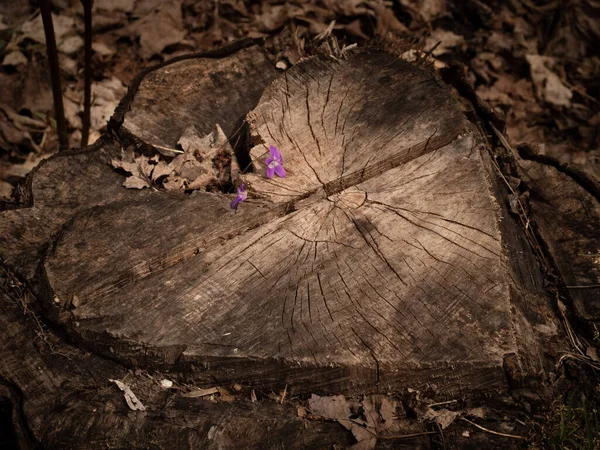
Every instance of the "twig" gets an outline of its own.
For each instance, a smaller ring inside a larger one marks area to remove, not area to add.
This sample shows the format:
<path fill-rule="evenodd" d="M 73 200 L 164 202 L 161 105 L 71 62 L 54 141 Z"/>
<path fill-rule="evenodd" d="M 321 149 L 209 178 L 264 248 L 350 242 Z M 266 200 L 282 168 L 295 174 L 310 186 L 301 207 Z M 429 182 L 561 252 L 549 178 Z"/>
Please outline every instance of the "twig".
<path fill-rule="evenodd" d="M 378 439 L 401 439 L 414 437 L 421 436 L 425 435 L 438 434 L 438 431 L 431 431 L 427 432 L 424 432 L 408 434 L 402 435 L 378 436 Z"/>
<path fill-rule="evenodd" d="M 432 48 L 425 53 L 417 64 L 418 65 L 420 65 L 429 58 L 441 43 L 441 41 L 438 41 Z"/>
<path fill-rule="evenodd" d="M 453 399 L 453 400 L 446 401 L 442 402 L 434 403 L 427 405 L 430 407 L 436 406 L 440 406 L 450 404 L 455 403 L 458 401 Z"/>
<path fill-rule="evenodd" d="M 527 437 L 498 432 L 488 429 L 473 422 L 463 417 L 460 419 L 472 425 L 481 430 L 492 434 L 516 439 L 527 440 Z"/>
<path fill-rule="evenodd" d="M 82 131 L 81 147 L 87 146 L 88 142 L 91 117 L 91 70 L 92 48 L 92 12 L 93 0 L 81 0 L 84 11 L 84 97 L 84 105 Z"/>
<path fill-rule="evenodd" d="M 46 42 L 46 46 L 50 72 L 53 95 L 55 115 L 60 149 L 63 150 L 68 148 L 68 140 L 65 120 L 59 69 L 58 56 L 49 0 L 41 0 L 39 2 Z"/>
<path fill-rule="evenodd" d="M 286 383 L 283 394 L 282 395 L 280 400 L 280 404 L 283 404 L 286 396 L 287 394 L 287 390 L 288 386 Z"/>
<path fill-rule="evenodd" d="M 182 150 L 172 148 L 159 145 L 155 144 L 151 144 L 152 146 L 163 150 L 170 151 L 176 153 L 184 153 L 184 151 Z"/>

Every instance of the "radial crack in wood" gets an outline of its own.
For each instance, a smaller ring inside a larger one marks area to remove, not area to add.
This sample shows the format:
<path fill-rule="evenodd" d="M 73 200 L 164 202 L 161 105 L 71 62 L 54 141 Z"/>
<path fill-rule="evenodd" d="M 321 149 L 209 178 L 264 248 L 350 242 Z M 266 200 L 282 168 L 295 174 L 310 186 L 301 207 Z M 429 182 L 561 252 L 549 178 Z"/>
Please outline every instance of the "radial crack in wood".
<path fill-rule="evenodd" d="M 355 54 L 348 59 L 336 60 L 324 57 L 313 58 L 293 68 L 272 83 L 248 118 L 255 141 L 265 143 L 252 148 L 251 155 L 259 173 L 246 177 L 251 191 L 277 202 L 294 199 L 324 188 L 327 194 L 332 194 L 434 150 L 449 143 L 464 129 L 466 121 L 447 89 L 432 73 L 417 68 L 393 55 L 367 52 Z M 276 146 L 283 155 L 288 177 L 266 179 L 264 162 L 270 144 Z"/>

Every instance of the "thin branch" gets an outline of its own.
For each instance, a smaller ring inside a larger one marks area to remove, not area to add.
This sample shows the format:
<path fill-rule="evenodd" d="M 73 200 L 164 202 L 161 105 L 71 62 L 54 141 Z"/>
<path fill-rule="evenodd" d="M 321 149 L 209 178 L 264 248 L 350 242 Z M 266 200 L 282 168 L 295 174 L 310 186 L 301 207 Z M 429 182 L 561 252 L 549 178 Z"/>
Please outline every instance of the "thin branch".
<path fill-rule="evenodd" d="M 40 0 L 40 9 L 46 41 L 47 54 L 49 65 L 53 95 L 55 115 L 60 149 L 63 150 L 68 148 L 68 141 L 62 96 L 58 56 L 49 0 Z"/>
<path fill-rule="evenodd" d="M 84 106 L 82 132 L 81 146 L 84 147 L 88 144 L 91 116 L 91 70 L 92 48 L 92 12 L 93 0 L 81 0 L 84 11 L 84 97 Z"/>
<path fill-rule="evenodd" d="M 439 434 L 439 432 L 437 431 L 430 431 L 428 432 L 424 432 L 416 433 L 401 435 L 388 435 L 378 436 L 378 439 L 400 439 L 416 437 L 426 435 Z"/>
<path fill-rule="evenodd" d="M 513 435 L 494 431 L 486 428 L 475 423 L 463 417 L 462 416 L 461 420 L 465 421 L 479 429 L 488 433 L 505 437 L 513 438 L 516 439 L 527 440 L 527 437 L 517 435 Z"/>

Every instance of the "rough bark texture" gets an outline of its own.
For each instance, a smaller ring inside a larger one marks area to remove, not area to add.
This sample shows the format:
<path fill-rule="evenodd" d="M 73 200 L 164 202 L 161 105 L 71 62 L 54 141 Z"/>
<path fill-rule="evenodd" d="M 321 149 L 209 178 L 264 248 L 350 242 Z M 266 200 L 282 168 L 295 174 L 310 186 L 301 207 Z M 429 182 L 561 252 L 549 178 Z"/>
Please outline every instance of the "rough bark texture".
<path fill-rule="evenodd" d="M 361 51 L 339 59 L 313 56 L 276 77 L 271 61 L 257 48 L 241 46 L 212 58 L 194 57 L 159 67 L 137 79 L 112 123 L 113 131 L 127 142 L 173 147 L 188 124 L 209 132 L 218 122 L 231 140 L 246 112 L 250 129 L 252 170 L 240 175 L 250 194 L 236 212 L 229 208 L 233 195 L 201 192 L 189 195 L 123 189 L 123 178 L 107 164 L 107 156 L 119 153 L 120 143 L 108 137 L 87 150 L 59 155 L 42 164 L 30 178 L 30 203 L 26 208 L 0 212 L 0 257 L 32 288 L 37 297 L 20 303 L 6 296 L 0 306 L 0 385 L 15 408 L 15 428 L 23 441 L 41 441 L 46 447 L 98 448 L 99 444 L 127 448 L 237 448 L 241 439 L 248 448 L 314 448 L 351 444 L 354 439 L 335 423 L 302 420 L 293 406 L 315 393 L 359 397 L 363 394 L 407 394 L 414 388 L 436 401 L 481 397 L 501 393 L 544 374 L 558 345 L 564 346 L 563 335 L 543 283 L 539 258 L 506 200 L 507 194 L 484 136 L 464 115 L 449 89 L 430 72 L 383 52 Z M 553 226 L 544 202 L 568 206 L 557 190 L 577 196 L 586 214 L 598 214 L 598 206 L 568 178 L 546 185 L 556 174 L 535 175 L 537 166 L 529 168 L 531 187 L 545 201 L 532 200 L 537 222 L 564 278 L 578 284 L 595 283 L 596 272 L 561 240 L 552 242 Z M 228 386 L 241 385 L 234 404 L 214 403 L 182 396 L 190 386 Z M 128 412 L 120 393 L 108 379 L 125 379 L 147 407 L 147 412 Z M 282 152 L 287 178 L 264 178 L 264 159 L 271 144 Z M 382 434 L 379 448 L 431 448 L 429 434 L 388 440 Z M 157 379 L 123 367 L 170 371 L 166 377 L 176 380 L 175 390 L 161 389 Z M 266 399 L 269 393 L 284 390 L 293 401 L 282 406 Z M 582 242 L 576 228 L 584 216 L 564 226 L 573 241 Z M 594 311 L 593 297 L 577 297 L 583 311 Z M 487 437 L 503 447 L 511 448 L 519 441 Z M 28 309 L 40 312 L 51 329 L 37 321 Z M 264 401 L 248 403 L 253 388 Z M 450 433 L 456 443 L 465 439 L 456 431 Z M 597 246 L 592 236 L 582 248 Z"/>
<path fill-rule="evenodd" d="M 600 322 L 600 200 L 594 197 L 594 191 L 586 189 L 571 177 L 551 166 L 523 160 L 521 163 L 523 180 L 527 183 L 532 192 L 529 202 L 541 234 L 552 255 L 577 314 L 586 321 Z M 596 192 L 600 192 L 599 185 L 596 181 Z"/>

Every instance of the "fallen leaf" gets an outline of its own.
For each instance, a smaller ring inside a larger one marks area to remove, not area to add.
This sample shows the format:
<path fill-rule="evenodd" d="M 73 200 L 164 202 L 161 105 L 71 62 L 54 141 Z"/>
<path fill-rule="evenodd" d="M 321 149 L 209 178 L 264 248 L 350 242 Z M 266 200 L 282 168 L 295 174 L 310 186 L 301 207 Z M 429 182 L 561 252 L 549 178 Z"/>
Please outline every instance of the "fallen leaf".
<path fill-rule="evenodd" d="M 588 346 L 586 350 L 586 354 L 588 357 L 594 361 L 599 362 L 600 360 L 596 348 L 591 346 Z"/>
<path fill-rule="evenodd" d="M 358 443 L 348 448 L 363 450 L 371 450 L 375 448 L 377 440 L 377 428 L 381 420 L 380 416 L 371 401 L 367 398 L 357 404 L 362 412 L 362 417 L 351 418 L 357 415 L 352 410 L 351 403 L 347 402 L 343 395 L 324 397 L 312 394 L 308 402 L 309 409 L 313 415 L 319 416 L 328 420 L 335 420 L 347 429 L 350 430 Z"/>
<path fill-rule="evenodd" d="M 427 420 L 431 420 L 438 424 L 442 429 L 446 429 L 456 418 L 460 416 L 460 412 L 453 411 L 446 409 L 434 410 L 430 408 L 425 414 L 423 418 Z"/>
<path fill-rule="evenodd" d="M 24 23 L 21 27 L 22 36 L 21 39 L 29 38 L 34 41 L 45 45 L 46 42 L 44 30 L 42 22 L 41 14 L 39 14 L 31 20 Z M 57 45 L 68 35 L 76 31 L 74 27 L 75 23 L 74 19 L 66 15 L 62 14 L 61 15 L 51 14 L 55 36 L 55 38 Z"/>
<path fill-rule="evenodd" d="M 95 53 L 101 56 L 108 57 L 106 56 L 111 56 L 116 52 L 106 44 L 104 42 L 98 41 L 92 43 L 92 48 Z"/>
<path fill-rule="evenodd" d="M 205 136 L 200 136 L 196 128 L 192 125 L 186 128 L 178 143 L 183 148 L 183 153 L 176 156 L 168 165 L 159 163 L 156 168 L 158 172 L 152 176 L 154 180 L 166 175 L 163 185 L 168 190 L 186 189 L 191 190 L 203 190 L 211 184 L 221 185 L 231 180 L 233 151 L 224 132 L 217 123 L 214 131 Z"/>
<path fill-rule="evenodd" d="M 311 412 L 326 419 L 337 421 L 347 429 L 351 430 L 352 424 L 349 418 L 351 414 L 350 406 L 343 395 L 324 397 L 312 394 L 310 399 L 308 401 L 308 405 Z"/>
<path fill-rule="evenodd" d="M 58 50 L 63 53 L 71 55 L 75 53 L 83 47 L 84 43 L 83 39 L 78 35 L 73 35 L 75 36 L 70 36 L 66 38 L 61 42 L 57 43 Z"/>
<path fill-rule="evenodd" d="M 268 3 L 263 3 L 263 10 L 262 14 L 257 15 L 255 19 L 258 27 L 261 31 L 272 31 L 281 28 L 288 19 L 289 17 L 287 4 L 281 5 L 271 5 Z"/>
<path fill-rule="evenodd" d="M 133 392 L 129 386 L 125 384 L 118 380 L 109 379 L 109 381 L 114 382 L 118 386 L 120 390 L 124 392 L 124 397 L 127 404 L 130 409 L 136 411 L 145 411 L 146 409 L 145 407 Z"/>
<path fill-rule="evenodd" d="M 412 12 L 413 16 L 419 18 L 424 22 L 429 23 L 446 13 L 446 0 L 400 0 L 401 4 Z"/>
<path fill-rule="evenodd" d="M 5 56 L 2 62 L 3 67 L 4 66 L 16 66 L 20 64 L 25 64 L 29 61 L 27 59 L 23 54 L 23 53 L 19 51 L 13 51 Z"/>
<path fill-rule="evenodd" d="M 558 75 L 549 68 L 553 65 L 554 58 L 532 54 L 527 54 L 526 58 L 530 66 L 531 76 L 536 89 L 537 94 L 540 99 L 558 106 L 562 106 L 571 107 L 571 102 L 572 94 L 571 90 L 562 83 Z"/>
<path fill-rule="evenodd" d="M 453 32 L 441 29 L 435 29 L 426 40 L 424 51 L 428 51 L 434 47 L 439 41 L 440 43 L 433 52 L 434 57 L 451 52 L 452 48 L 459 46 L 465 42 L 463 36 L 455 34 Z"/>
<path fill-rule="evenodd" d="M 121 99 L 125 94 L 126 88 L 120 80 L 113 76 L 112 78 L 106 79 L 100 82 L 92 83 L 92 96 L 94 102 L 91 108 L 91 129 L 98 131 L 103 130 Z"/>
<path fill-rule="evenodd" d="M 220 395 L 218 400 L 228 403 L 232 403 L 235 399 L 235 397 L 230 393 L 228 389 L 221 387 L 217 387 L 218 391 Z"/>
<path fill-rule="evenodd" d="M 126 150 L 128 151 L 122 150 L 122 155 L 121 159 L 111 159 L 111 165 L 116 168 L 121 169 L 131 174 L 122 185 L 127 188 L 140 189 L 147 187 L 151 187 L 151 177 L 154 166 L 149 163 L 149 157 L 142 155 L 135 157 L 132 151 Z"/>
<path fill-rule="evenodd" d="M 181 13 L 181 1 L 175 0 L 161 3 L 160 9 L 153 10 L 152 12 L 133 24 L 130 28 L 140 39 L 140 53 L 143 58 L 149 58 L 162 52 L 167 46 L 175 44 L 184 39 L 187 33 L 183 24 Z"/>

